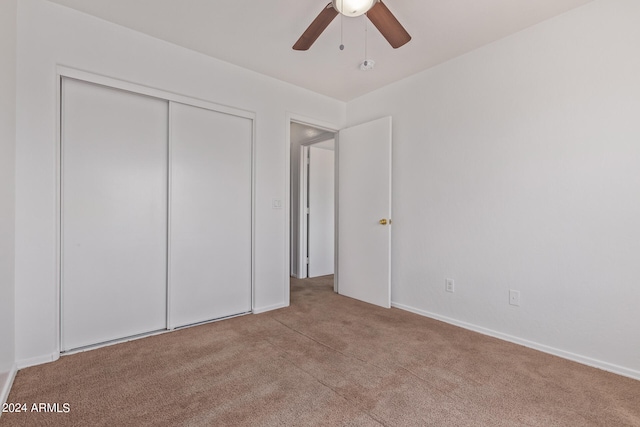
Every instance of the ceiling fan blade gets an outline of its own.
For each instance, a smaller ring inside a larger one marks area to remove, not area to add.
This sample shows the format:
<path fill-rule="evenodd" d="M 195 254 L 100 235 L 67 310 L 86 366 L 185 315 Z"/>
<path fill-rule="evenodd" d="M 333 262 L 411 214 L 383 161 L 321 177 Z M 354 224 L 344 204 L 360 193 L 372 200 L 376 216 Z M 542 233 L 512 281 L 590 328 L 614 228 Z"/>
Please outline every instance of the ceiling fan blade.
<path fill-rule="evenodd" d="M 309 26 L 298 40 L 293 47 L 294 50 L 308 50 L 316 40 L 332 21 L 338 14 L 338 13 L 330 2 L 320 13 Z"/>
<path fill-rule="evenodd" d="M 411 36 L 409 34 L 382 1 L 378 1 L 367 13 L 367 16 L 380 32 L 387 40 L 394 49 L 402 46 L 411 40 Z"/>

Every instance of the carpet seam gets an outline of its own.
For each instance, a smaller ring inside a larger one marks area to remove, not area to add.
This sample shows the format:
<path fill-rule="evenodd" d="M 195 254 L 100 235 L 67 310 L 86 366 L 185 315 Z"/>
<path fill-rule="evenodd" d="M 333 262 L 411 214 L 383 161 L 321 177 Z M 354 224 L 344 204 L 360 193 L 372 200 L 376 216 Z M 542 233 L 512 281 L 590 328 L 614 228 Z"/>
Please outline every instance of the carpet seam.
<path fill-rule="evenodd" d="M 390 371 L 382 367 L 363 359 L 351 354 L 343 352 L 310 336 L 305 334 L 301 331 L 297 330 L 281 321 L 279 319 L 273 318 L 276 321 L 292 331 L 306 338 L 310 339 L 310 340 L 331 350 L 346 357 L 349 357 L 386 372 L 390 372 Z"/>
<path fill-rule="evenodd" d="M 281 357 L 290 363 L 298 369 L 308 375 L 320 384 L 327 388 L 350 404 L 352 404 L 357 410 L 366 415 L 374 421 L 384 427 L 388 426 L 371 413 L 361 408 L 352 400 L 340 393 L 328 384 L 324 382 L 310 372 L 306 370 L 302 367 L 296 364 L 296 362 L 286 357 L 286 351 L 276 345 L 268 340 L 265 341 L 284 353 L 279 357 Z M 276 321 L 293 332 L 310 340 L 343 356 L 352 358 L 386 372 L 389 372 L 378 366 L 356 357 L 346 354 L 299 331 L 287 325 L 278 319 L 272 318 Z"/>
<path fill-rule="evenodd" d="M 352 405 L 360 412 L 366 415 L 374 421 L 383 426 L 384 427 L 388 427 L 381 420 L 377 419 L 374 415 L 367 411 L 360 408 L 355 402 L 355 401 L 337 391 L 337 390 L 314 375 L 310 372 L 306 370 L 302 367 L 296 364 L 296 362 L 286 357 L 286 355 L 279 356 L 299 370 L 303 372 L 312 378 L 318 383 L 330 390 L 335 394 L 347 402 Z M 275 344 L 269 343 L 278 348 Z"/>

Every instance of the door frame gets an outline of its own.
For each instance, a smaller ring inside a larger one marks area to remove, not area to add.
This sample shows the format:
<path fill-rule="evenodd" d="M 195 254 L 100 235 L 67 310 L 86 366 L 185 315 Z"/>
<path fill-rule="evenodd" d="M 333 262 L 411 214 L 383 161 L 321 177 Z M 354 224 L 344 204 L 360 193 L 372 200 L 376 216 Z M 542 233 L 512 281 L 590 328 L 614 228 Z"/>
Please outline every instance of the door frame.
<path fill-rule="evenodd" d="M 286 146 L 285 151 L 285 160 L 287 168 L 286 202 L 289 208 L 288 220 L 286 221 L 285 234 L 285 271 L 289 273 L 285 276 L 285 301 L 290 302 L 290 281 L 289 279 L 292 274 L 292 266 L 294 257 L 298 257 L 298 265 L 300 266 L 300 251 L 295 255 L 292 250 L 293 246 L 292 219 L 295 210 L 298 214 L 299 219 L 303 217 L 303 209 L 301 189 L 301 184 L 298 189 L 298 204 L 292 203 L 292 183 L 293 181 L 291 165 L 291 149 L 292 145 L 290 128 L 292 122 L 297 123 L 333 133 L 337 141 L 337 133 L 341 128 L 340 124 L 327 122 L 299 114 L 288 112 L 286 116 L 285 135 Z M 303 155 L 302 149 L 300 155 L 297 161 L 299 166 L 297 179 L 301 182 Z M 306 243 L 306 229 L 301 228 L 301 221 L 299 221 L 297 232 L 299 237 L 303 236 Z M 326 138 L 310 141 L 300 145 L 303 147 L 326 140 Z M 337 157 L 336 155 L 335 180 L 335 187 L 337 190 Z M 335 223 L 335 244 L 337 250 L 337 223 Z M 337 251 L 334 258 L 334 263 L 337 262 Z M 306 266 L 304 278 L 308 276 Z M 337 203 L 337 192 L 335 195 Z M 334 285 L 334 290 L 338 290 Z"/>
<path fill-rule="evenodd" d="M 291 155 L 291 144 L 290 125 L 294 122 L 333 132 L 335 141 L 335 184 L 334 193 L 335 197 L 334 210 L 334 225 L 335 229 L 334 240 L 335 249 L 334 254 L 334 292 L 339 293 L 339 218 L 338 214 L 339 206 L 339 180 L 340 158 L 339 154 L 340 136 L 340 130 L 366 123 L 370 121 L 350 126 L 345 126 L 334 125 L 307 117 L 291 113 L 287 113 L 287 117 L 285 129 L 286 139 L 285 159 L 288 172 L 288 184 L 286 187 L 286 200 L 292 205 L 288 207 L 290 209 L 289 219 L 285 228 L 285 270 L 292 276 L 292 264 L 293 258 L 291 229 L 292 231 L 292 215 L 295 209 L 301 209 L 302 203 L 299 203 L 300 206 L 293 206 L 291 191 L 292 186 Z M 290 300 L 290 281 L 288 276 L 285 283 L 285 298 L 288 303 Z M 303 157 L 301 153 L 300 158 L 301 163 Z"/>
<path fill-rule="evenodd" d="M 62 138 L 63 134 L 62 123 L 63 114 L 62 107 L 63 96 L 62 85 L 63 78 L 69 78 L 156 98 L 189 105 L 249 119 L 252 121 L 251 144 L 251 281 L 251 311 L 255 313 L 255 273 L 256 171 L 256 112 L 236 108 L 159 89 L 66 66 L 58 65 L 56 69 L 56 151 L 56 228 L 55 232 L 56 246 L 55 250 L 56 266 L 56 311 L 55 315 L 56 351 L 60 356 L 62 345 L 62 319 L 63 313 L 62 282 L 63 273 L 62 264 L 62 229 L 63 225 L 62 208 Z M 96 344 L 90 348 L 97 348 L 115 343 L 171 331 L 168 327 L 171 286 L 167 281 L 167 329 L 162 331 L 114 340 L 107 343 Z M 169 229 L 171 216 L 170 205 L 171 195 L 169 183 L 171 168 L 171 163 L 169 158 L 167 187 L 168 191 L 167 222 L 167 233 Z M 170 251 L 170 245 L 168 241 L 167 254 L 167 264 L 169 269 Z M 167 150 L 169 150 L 169 141 L 167 141 Z"/>

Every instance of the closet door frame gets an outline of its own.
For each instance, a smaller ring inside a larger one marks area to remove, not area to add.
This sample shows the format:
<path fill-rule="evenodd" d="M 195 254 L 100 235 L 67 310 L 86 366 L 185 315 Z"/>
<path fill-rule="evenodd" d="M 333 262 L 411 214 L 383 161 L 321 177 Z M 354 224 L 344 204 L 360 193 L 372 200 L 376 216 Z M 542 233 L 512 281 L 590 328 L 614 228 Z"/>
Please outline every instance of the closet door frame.
<path fill-rule="evenodd" d="M 64 302 L 62 296 L 62 226 L 63 222 L 62 211 L 62 182 L 61 178 L 62 170 L 62 82 L 63 78 L 69 78 L 152 97 L 171 102 L 176 102 L 232 115 L 251 120 L 252 125 L 251 140 L 251 275 L 251 313 L 255 307 L 255 170 L 256 166 L 255 155 L 256 113 L 249 111 L 235 108 L 143 85 L 64 66 L 58 65 L 56 69 L 56 138 L 56 238 L 56 298 L 58 302 L 56 306 L 56 350 L 59 355 L 62 347 L 62 319 Z M 167 181 L 168 197 L 168 220 L 167 239 L 170 235 L 171 213 L 169 208 L 171 199 L 170 183 Z M 171 286 L 168 282 L 167 293 L 167 329 L 158 333 L 169 332 L 169 318 Z M 121 339 L 102 344 L 97 344 L 91 348 L 96 348 L 122 341 L 130 341 L 131 337 Z M 168 176 L 171 176 L 171 162 L 169 159 L 168 170 Z M 169 240 L 167 251 L 168 258 L 171 252 Z M 153 332 L 142 336 L 158 334 Z"/>

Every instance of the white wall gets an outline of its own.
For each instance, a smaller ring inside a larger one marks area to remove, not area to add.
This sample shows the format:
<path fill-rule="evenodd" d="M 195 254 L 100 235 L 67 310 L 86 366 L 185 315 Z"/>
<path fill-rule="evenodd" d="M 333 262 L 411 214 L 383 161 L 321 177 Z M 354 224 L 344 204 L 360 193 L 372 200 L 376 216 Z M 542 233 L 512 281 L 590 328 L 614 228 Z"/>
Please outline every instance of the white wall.
<path fill-rule="evenodd" d="M 636 0 L 599 0 L 451 61 L 348 103 L 347 112 L 349 125 L 392 114 L 394 121 L 393 183 L 392 298 L 395 305 L 640 379 L 640 309 L 640 24 L 640 3 Z M 508 305 L 508 289 L 521 291 L 521 307 Z M 445 278 L 455 279 L 455 294 L 444 291 Z"/>
<path fill-rule="evenodd" d="M 17 0 L 2 0 L 0 4 L 0 404 L 7 398 L 9 384 L 13 377 L 15 365 L 14 304 L 14 221 L 15 195 L 14 180 L 15 166 L 16 72 Z"/>
<path fill-rule="evenodd" d="M 256 116 L 255 308 L 259 311 L 285 306 L 288 302 L 289 271 L 288 230 L 289 142 L 286 137 L 290 114 L 297 114 L 331 124 L 337 128 L 344 125 L 346 104 L 126 29 L 42 0 L 20 0 L 18 12 L 18 68 L 16 198 L 16 349 L 19 366 L 25 366 L 57 358 L 58 348 L 58 316 L 56 241 L 56 65 L 62 65 L 254 112 Z M 283 199 L 284 209 L 272 209 L 273 198 Z"/>

